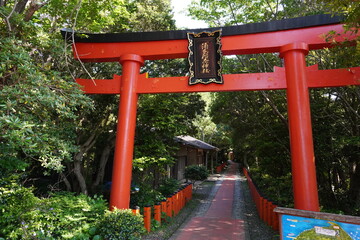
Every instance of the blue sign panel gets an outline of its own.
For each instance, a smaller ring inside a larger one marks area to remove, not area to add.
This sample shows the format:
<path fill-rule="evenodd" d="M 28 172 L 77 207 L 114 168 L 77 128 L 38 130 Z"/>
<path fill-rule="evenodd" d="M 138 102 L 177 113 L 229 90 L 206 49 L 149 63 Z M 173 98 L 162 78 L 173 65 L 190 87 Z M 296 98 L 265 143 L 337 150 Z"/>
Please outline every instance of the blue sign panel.
<path fill-rule="evenodd" d="M 281 219 L 282 229 L 282 239 L 285 240 L 293 239 L 300 240 L 330 240 L 334 239 L 339 240 L 360 240 L 360 225 L 339 222 L 333 221 L 301 217 L 288 215 L 282 215 Z"/>

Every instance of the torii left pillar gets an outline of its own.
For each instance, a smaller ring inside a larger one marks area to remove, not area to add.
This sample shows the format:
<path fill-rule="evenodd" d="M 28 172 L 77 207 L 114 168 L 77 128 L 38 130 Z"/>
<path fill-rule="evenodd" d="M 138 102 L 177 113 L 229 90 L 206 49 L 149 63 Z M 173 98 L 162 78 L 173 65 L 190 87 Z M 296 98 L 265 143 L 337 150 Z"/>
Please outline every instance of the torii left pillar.
<path fill-rule="evenodd" d="M 132 166 L 134 143 L 138 94 L 136 92 L 136 87 L 140 72 L 140 67 L 143 65 L 144 61 L 141 56 L 133 54 L 126 54 L 120 57 L 120 63 L 123 65 L 120 95 L 120 102 L 119 107 L 116 139 L 111 191 L 110 202 L 110 209 L 128 209 L 130 202 L 130 196 L 132 172 Z"/>

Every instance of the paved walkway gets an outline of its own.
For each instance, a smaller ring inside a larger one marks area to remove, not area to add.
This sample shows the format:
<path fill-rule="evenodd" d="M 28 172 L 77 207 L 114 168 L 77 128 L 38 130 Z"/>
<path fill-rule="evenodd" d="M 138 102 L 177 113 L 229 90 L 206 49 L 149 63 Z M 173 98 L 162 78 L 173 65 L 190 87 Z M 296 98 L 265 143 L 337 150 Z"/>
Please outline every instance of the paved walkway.
<path fill-rule="evenodd" d="M 237 175 L 238 164 L 231 162 L 220 185 L 212 202 L 209 208 L 203 216 L 195 216 L 183 227 L 179 229 L 172 239 L 181 240 L 199 240 L 203 239 L 210 240 L 245 240 L 244 220 L 234 216 L 233 211 L 235 203 L 234 200 L 235 186 Z"/>

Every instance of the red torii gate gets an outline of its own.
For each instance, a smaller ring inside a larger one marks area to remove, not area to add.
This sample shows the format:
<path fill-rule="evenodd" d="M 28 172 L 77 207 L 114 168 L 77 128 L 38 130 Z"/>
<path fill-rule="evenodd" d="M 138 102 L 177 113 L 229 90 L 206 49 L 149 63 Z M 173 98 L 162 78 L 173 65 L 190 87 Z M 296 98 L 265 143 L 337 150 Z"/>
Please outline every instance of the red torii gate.
<path fill-rule="evenodd" d="M 188 54 L 188 41 L 185 34 L 193 30 L 181 31 L 108 34 L 88 34 L 87 38 L 75 37 L 73 48 L 75 58 L 87 62 L 119 62 L 123 65 L 122 76 L 116 75 L 110 80 L 99 80 L 77 79 L 78 83 L 84 87 L 85 94 L 120 94 L 120 99 L 110 204 L 110 208 L 116 207 L 120 209 L 129 208 L 134 138 L 136 122 L 136 114 L 138 94 L 189 92 L 205 92 L 265 90 L 287 89 L 287 94 L 292 167 L 293 185 L 295 208 L 304 210 L 319 211 L 318 195 L 312 133 L 310 108 L 308 88 L 345 86 L 350 85 L 360 85 L 360 67 L 328 70 L 318 70 L 317 66 L 306 67 L 305 57 L 309 50 L 331 47 L 330 43 L 325 41 L 325 36 L 330 30 L 342 33 L 336 40 L 342 41 L 356 38 L 344 32 L 343 26 L 338 19 L 327 15 L 311 16 L 284 20 L 227 27 L 222 28 L 222 55 L 246 54 L 280 52 L 280 57 L 284 59 L 285 68 L 275 67 L 274 72 L 262 73 L 236 74 L 223 75 L 224 84 L 188 85 L 188 77 L 147 78 L 147 74 L 140 74 L 140 68 L 145 60 L 186 58 Z M 202 31 L 213 31 L 216 29 L 202 29 Z M 62 32 L 66 36 L 68 32 Z"/>

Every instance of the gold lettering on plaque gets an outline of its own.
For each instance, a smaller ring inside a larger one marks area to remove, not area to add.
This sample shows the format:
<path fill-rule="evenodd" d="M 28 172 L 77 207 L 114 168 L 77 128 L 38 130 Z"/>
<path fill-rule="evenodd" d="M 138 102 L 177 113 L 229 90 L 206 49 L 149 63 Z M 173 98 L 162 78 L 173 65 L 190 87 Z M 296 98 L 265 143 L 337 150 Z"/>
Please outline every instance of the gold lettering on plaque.
<path fill-rule="evenodd" d="M 202 43 L 201 44 L 201 73 L 210 73 L 209 64 L 209 46 L 208 42 L 204 42 Z"/>

